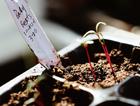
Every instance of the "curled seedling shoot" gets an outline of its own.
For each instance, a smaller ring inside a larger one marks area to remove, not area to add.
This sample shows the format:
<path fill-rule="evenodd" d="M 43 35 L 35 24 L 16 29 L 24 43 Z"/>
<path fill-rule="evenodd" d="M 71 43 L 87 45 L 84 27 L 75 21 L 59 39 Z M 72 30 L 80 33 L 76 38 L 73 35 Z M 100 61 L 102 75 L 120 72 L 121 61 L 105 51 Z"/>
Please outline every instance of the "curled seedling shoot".
<path fill-rule="evenodd" d="M 82 43 L 83 47 L 85 48 L 86 54 L 90 68 L 90 69 L 92 72 L 94 79 L 95 80 L 96 80 L 96 76 L 94 68 L 91 63 L 90 54 L 89 56 L 88 47 L 89 44 L 93 44 L 93 41 L 86 41 Z M 83 37 L 86 37 L 87 35 L 92 33 L 92 31 L 88 31 Z"/>
<path fill-rule="evenodd" d="M 105 54 L 108 62 L 112 71 L 113 76 L 116 77 L 115 74 L 115 72 L 112 66 L 112 64 L 109 53 L 108 52 L 107 45 L 106 47 L 105 41 L 102 34 L 99 30 L 99 27 L 102 23 L 102 25 L 106 25 L 107 24 L 103 22 L 99 22 L 98 24 L 97 22 L 96 29 L 96 34 L 98 37 L 99 41 L 101 44 Z M 102 38 L 101 39 L 101 37 L 102 37 Z"/>
<path fill-rule="evenodd" d="M 106 23 L 102 22 L 98 22 L 100 23 L 97 23 L 96 27 L 96 31 L 92 30 L 88 31 L 83 37 L 85 37 L 89 35 L 90 34 L 95 34 L 98 38 L 98 39 L 101 44 L 105 54 L 107 60 L 109 64 L 112 71 L 113 76 L 116 77 L 115 74 L 115 72 L 112 66 L 112 64 L 108 51 L 107 47 L 105 43 L 105 41 L 102 34 L 99 30 L 99 27 L 102 23 L 102 25 L 106 25 Z"/>

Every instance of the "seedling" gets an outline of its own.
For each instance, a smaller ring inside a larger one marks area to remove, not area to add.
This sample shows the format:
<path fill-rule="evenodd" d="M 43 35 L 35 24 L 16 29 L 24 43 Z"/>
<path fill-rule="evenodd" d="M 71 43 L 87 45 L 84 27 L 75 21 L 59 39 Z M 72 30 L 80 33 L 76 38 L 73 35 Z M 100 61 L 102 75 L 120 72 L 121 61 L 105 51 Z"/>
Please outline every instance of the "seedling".
<path fill-rule="evenodd" d="M 29 95 L 32 91 L 34 87 L 38 85 L 38 83 L 44 79 L 45 77 L 43 75 L 38 77 L 33 81 L 28 82 L 26 90 L 27 91 L 27 95 Z M 44 106 L 42 102 L 36 99 L 39 97 L 40 93 L 39 92 L 35 92 L 37 93 L 34 93 L 33 97 L 29 99 L 24 102 L 24 105 L 29 105 L 34 102 L 35 102 L 40 106 Z"/>
<path fill-rule="evenodd" d="M 97 23 L 96 27 L 96 31 L 91 30 L 86 33 L 83 37 L 85 37 L 89 35 L 89 34 L 93 34 L 97 35 L 99 42 L 100 42 L 105 54 L 107 60 L 109 64 L 112 71 L 113 76 L 116 77 L 115 74 L 115 72 L 112 66 L 112 64 L 108 51 L 107 47 L 105 43 L 105 41 L 102 34 L 99 30 L 99 27 L 101 24 L 106 25 L 106 23 L 100 22 L 98 23 Z"/>
<path fill-rule="evenodd" d="M 90 71 L 91 69 L 94 79 L 95 80 L 96 80 L 96 76 L 94 68 L 91 63 L 90 54 L 89 56 L 88 47 L 89 44 L 93 44 L 93 41 L 86 41 L 82 44 L 85 49 L 88 60 L 89 65 L 90 67 Z M 91 34 L 87 32 L 83 37 L 88 36 L 86 35 Z"/>
<path fill-rule="evenodd" d="M 110 65 L 110 67 L 112 71 L 113 76 L 116 77 L 115 74 L 114 70 L 112 66 L 112 64 L 108 51 L 107 47 L 105 43 L 105 41 L 102 34 L 99 30 L 99 27 L 101 24 L 105 25 L 107 24 L 103 22 L 99 22 L 98 24 L 97 22 L 96 29 L 96 34 L 98 37 L 99 41 L 101 44 L 105 54 L 108 62 Z M 100 38 L 101 36 L 102 38 L 103 39 Z"/>

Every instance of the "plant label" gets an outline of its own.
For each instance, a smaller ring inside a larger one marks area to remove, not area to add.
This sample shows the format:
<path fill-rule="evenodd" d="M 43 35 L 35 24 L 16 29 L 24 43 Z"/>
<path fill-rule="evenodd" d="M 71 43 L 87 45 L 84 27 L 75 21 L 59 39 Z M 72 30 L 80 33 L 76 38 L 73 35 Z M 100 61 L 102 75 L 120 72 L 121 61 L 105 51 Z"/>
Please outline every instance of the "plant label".
<path fill-rule="evenodd" d="M 51 43 L 49 39 L 43 30 L 37 19 L 33 13 L 26 0 L 6 0 L 6 2 L 11 13 L 16 23 L 21 34 L 29 46 L 38 58 L 40 63 L 44 65 L 45 67 L 50 68 L 51 65 L 57 65 L 60 61 L 59 57 L 58 57 L 55 49 Z"/>

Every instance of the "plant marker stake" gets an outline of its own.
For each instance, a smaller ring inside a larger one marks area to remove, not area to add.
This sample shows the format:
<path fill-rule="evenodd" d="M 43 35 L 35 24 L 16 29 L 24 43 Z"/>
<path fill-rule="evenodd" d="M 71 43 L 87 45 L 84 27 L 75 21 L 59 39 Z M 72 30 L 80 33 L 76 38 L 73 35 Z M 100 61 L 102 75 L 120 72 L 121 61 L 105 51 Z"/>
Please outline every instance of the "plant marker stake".
<path fill-rule="evenodd" d="M 42 28 L 37 19 L 30 8 L 26 0 L 5 0 L 10 11 L 15 21 L 22 36 L 29 46 L 33 51 L 38 58 L 40 63 L 46 67 L 46 68 L 50 68 L 50 66 L 59 64 L 60 62 L 60 60 L 56 53 L 56 51 L 52 44 L 51 43 L 49 39 L 46 35 Z"/>

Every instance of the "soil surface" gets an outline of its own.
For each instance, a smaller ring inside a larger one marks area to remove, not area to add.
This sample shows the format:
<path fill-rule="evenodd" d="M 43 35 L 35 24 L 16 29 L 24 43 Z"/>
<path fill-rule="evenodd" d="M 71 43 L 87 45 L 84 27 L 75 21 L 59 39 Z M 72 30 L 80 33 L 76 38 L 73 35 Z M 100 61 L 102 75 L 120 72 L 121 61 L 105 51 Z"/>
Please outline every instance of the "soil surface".
<path fill-rule="evenodd" d="M 32 87 L 31 89 L 26 89 L 30 87 L 27 87 L 29 83 L 31 83 L 38 77 L 31 77 L 27 78 L 22 81 L 8 92 L 6 94 L 2 95 L 1 99 L 4 99 L 0 101 L 0 105 L 3 106 L 27 106 L 25 105 L 29 103 L 25 103 L 28 102 L 28 99 L 30 103 L 31 99 L 33 99 L 32 102 L 34 99 L 32 98 L 36 97 L 34 96 L 39 94 L 39 93 L 36 87 Z M 30 105 L 33 106 L 35 105 Z"/>
<path fill-rule="evenodd" d="M 84 104 L 84 106 L 88 106 L 91 102 L 93 99 L 92 95 L 89 93 L 79 89 L 78 87 L 74 87 L 69 83 L 68 82 L 62 83 L 55 80 L 51 78 L 48 79 L 48 78 L 40 80 L 40 76 L 35 78 L 33 77 L 27 78 L 19 83 L 16 87 L 15 85 L 16 88 L 12 89 L 11 91 L 6 98 L 6 99 L 3 97 L 8 95 L 4 95 L 0 98 L 5 99 L 3 102 L 1 100 L 0 105 L 3 106 L 80 106 Z M 19 87 L 21 89 L 18 89 Z M 83 100 L 84 98 L 84 102 Z M 17 87 L 18 85 L 18 88 Z"/>
<path fill-rule="evenodd" d="M 107 88 L 119 83 L 120 82 L 127 78 L 129 76 L 131 76 L 140 75 L 140 63 L 134 63 L 130 61 L 132 60 L 128 58 L 124 56 L 124 55 L 120 50 L 114 49 L 109 53 L 111 60 L 113 69 L 115 73 L 114 73 L 115 75 L 112 74 L 112 69 L 111 71 L 110 65 L 106 59 L 105 54 L 103 53 L 96 53 L 94 56 L 96 62 L 91 62 L 92 66 L 93 66 L 93 70 L 96 76 L 96 78 L 95 79 L 93 73 L 91 70 L 89 63 L 82 64 L 78 64 L 65 67 L 54 67 L 53 71 L 55 75 L 56 74 L 59 75 L 70 81 L 74 81 L 79 83 L 87 87 L 94 88 Z"/>
<path fill-rule="evenodd" d="M 46 104 L 50 106 L 80 106 L 84 104 L 86 106 L 89 104 L 89 101 L 91 101 L 91 97 L 89 97 L 89 94 L 86 94 L 85 91 L 82 91 L 76 88 L 74 88 L 68 84 L 64 83 L 61 83 L 53 79 L 50 80 L 50 78 L 46 77 L 45 80 L 40 79 L 40 77 L 29 77 L 31 78 L 27 78 L 20 83 L 16 86 L 10 91 L 3 95 L 2 95 L 0 103 L 1 106 L 46 106 Z M 133 76 L 140 75 L 140 63 L 132 62 L 131 59 L 127 58 L 120 50 L 114 49 L 109 53 L 112 62 L 113 70 L 115 71 L 115 75 L 112 74 L 112 69 L 111 71 L 110 65 L 107 61 L 104 53 L 96 53 L 94 56 L 95 61 L 92 61 L 91 63 L 93 67 L 93 70 L 97 78 L 93 77 L 93 73 L 91 70 L 89 63 L 82 64 L 78 64 L 65 67 L 63 66 L 57 67 L 53 67 L 52 70 L 48 70 L 47 69 L 47 73 L 50 71 L 52 75 L 53 74 L 63 77 L 69 81 L 73 81 L 74 82 L 79 83 L 85 86 L 93 89 L 98 88 L 107 88 L 119 83 L 125 79 L 129 76 Z M 86 98 L 88 102 L 86 103 Z M 78 100 L 77 98 L 78 95 Z"/>

